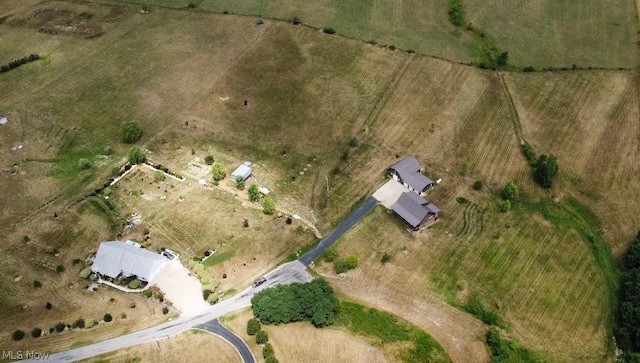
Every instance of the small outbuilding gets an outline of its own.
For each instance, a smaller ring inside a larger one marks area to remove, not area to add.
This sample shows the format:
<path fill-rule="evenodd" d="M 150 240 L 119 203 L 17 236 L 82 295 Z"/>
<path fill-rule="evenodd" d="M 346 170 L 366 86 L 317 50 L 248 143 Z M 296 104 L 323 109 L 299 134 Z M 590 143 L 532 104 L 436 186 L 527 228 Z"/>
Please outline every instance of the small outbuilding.
<path fill-rule="evenodd" d="M 231 178 L 233 181 L 237 181 L 240 176 L 244 182 L 245 181 L 252 175 L 252 171 L 251 167 L 252 163 L 248 161 L 245 161 L 244 163 L 234 170 L 231 174 Z"/>
<path fill-rule="evenodd" d="M 91 268 L 92 271 L 101 275 L 113 278 L 135 276 L 140 280 L 149 282 L 154 278 L 164 265 L 167 260 L 164 256 L 136 246 L 135 245 L 119 241 L 109 241 L 101 243 Z"/>

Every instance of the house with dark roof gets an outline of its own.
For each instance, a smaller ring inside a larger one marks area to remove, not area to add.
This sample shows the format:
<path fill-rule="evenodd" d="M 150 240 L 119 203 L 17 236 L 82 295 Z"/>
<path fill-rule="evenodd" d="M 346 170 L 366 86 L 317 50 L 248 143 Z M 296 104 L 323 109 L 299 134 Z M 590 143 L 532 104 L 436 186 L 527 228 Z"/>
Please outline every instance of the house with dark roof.
<path fill-rule="evenodd" d="M 408 191 L 401 194 L 397 201 L 392 205 L 391 209 L 399 216 L 415 231 L 420 230 L 434 223 L 438 220 L 438 215 L 440 211 L 434 204 L 429 202 L 422 197 L 411 191 Z"/>
<path fill-rule="evenodd" d="M 135 245 L 117 241 L 109 241 L 101 243 L 93 263 L 91 269 L 95 273 L 113 278 L 135 276 L 137 279 L 148 282 L 152 280 L 164 265 L 167 260 L 164 256 L 136 246 Z"/>
<path fill-rule="evenodd" d="M 422 173 L 424 169 L 421 167 L 419 162 L 415 156 L 408 156 L 399 162 L 391 167 L 388 171 L 392 178 L 402 184 L 410 190 L 419 195 L 423 195 L 431 188 L 435 185 L 435 182 L 423 174 Z"/>

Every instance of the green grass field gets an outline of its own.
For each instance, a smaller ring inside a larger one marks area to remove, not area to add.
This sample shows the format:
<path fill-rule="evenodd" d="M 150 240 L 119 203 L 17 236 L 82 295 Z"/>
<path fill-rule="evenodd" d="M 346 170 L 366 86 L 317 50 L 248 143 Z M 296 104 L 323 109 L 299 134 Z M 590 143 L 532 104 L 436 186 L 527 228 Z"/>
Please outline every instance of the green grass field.
<path fill-rule="evenodd" d="M 519 67 L 532 66 L 539 69 L 546 67 L 570 67 L 574 64 L 580 67 L 631 68 L 637 63 L 634 6 L 633 2 L 617 0 L 597 1 L 590 0 L 581 2 L 557 1 L 543 1 L 524 5 L 518 2 L 482 1 L 464 1 L 463 8 L 466 20 L 481 32 L 489 35 L 499 49 L 509 52 L 509 63 Z M 406 1 L 390 0 L 297 2 L 289 0 L 280 0 L 267 2 L 252 0 L 233 1 L 229 0 L 200 0 L 192 2 L 198 10 L 225 12 L 285 20 L 297 16 L 303 23 L 317 28 L 332 27 L 340 34 L 365 41 L 374 40 L 379 44 L 394 45 L 404 50 L 412 49 L 420 53 L 465 63 L 482 60 L 483 55 L 478 54 L 480 42 L 467 32 L 455 28 L 447 19 L 447 1 L 424 2 L 416 0 Z M 185 0 L 137 0 L 136 3 L 183 8 L 190 4 Z"/>

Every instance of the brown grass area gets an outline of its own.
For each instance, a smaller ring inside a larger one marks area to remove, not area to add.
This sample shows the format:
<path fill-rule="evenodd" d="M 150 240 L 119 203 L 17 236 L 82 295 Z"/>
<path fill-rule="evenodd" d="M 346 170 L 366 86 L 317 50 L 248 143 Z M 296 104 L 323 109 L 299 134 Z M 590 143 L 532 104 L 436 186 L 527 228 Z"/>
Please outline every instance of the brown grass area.
<path fill-rule="evenodd" d="M 204 250 L 217 250 L 217 254 L 232 253 L 232 258 L 208 268 L 221 283 L 220 290 L 226 290 L 232 288 L 239 290 L 247 286 L 258 276 L 263 274 L 294 251 L 314 240 L 313 234 L 305 231 L 305 227 L 298 228 L 298 221 L 288 226 L 283 218 L 264 215 L 261 211 L 223 190 L 206 188 L 191 179 L 182 183 L 168 178 L 163 182 L 153 182 L 153 171 L 145 168 L 138 168 L 118 183 L 114 189 L 114 197 L 124 214 L 135 213 L 142 215 L 143 223 L 125 234 L 122 239 L 133 238 L 141 241 L 143 228 L 148 228 L 150 232 L 150 249 L 157 249 L 163 247 L 169 248 L 179 253 L 184 263 L 195 256 L 203 257 Z M 242 224 L 244 219 L 249 220 L 249 228 L 244 228 Z M 227 273 L 227 279 L 222 279 L 223 273 Z M 131 193 L 143 191 L 143 195 Z"/>
<path fill-rule="evenodd" d="M 273 345 L 277 359 L 281 362 L 335 362 L 339 361 L 352 362 L 390 362 L 395 360 L 390 357 L 389 352 L 372 345 L 363 337 L 352 335 L 343 328 L 330 327 L 321 329 L 314 328 L 308 321 L 300 323 L 293 323 L 276 326 L 272 325 L 263 325 L 263 329 L 269 334 L 269 342 Z M 255 344 L 255 338 L 246 334 L 246 322 L 253 317 L 251 310 L 246 310 L 223 319 L 224 324 L 241 337 L 249 346 L 256 357 L 262 357 L 262 347 Z"/>
<path fill-rule="evenodd" d="M 101 355 L 81 362 L 130 362 L 136 360 L 144 362 L 151 361 L 174 362 L 184 361 L 193 362 L 211 362 L 212 360 L 218 362 L 241 362 L 241 359 L 233 346 L 216 335 L 201 331 L 196 330 L 192 330 L 176 336 L 151 343 L 124 349 L 114 352 Z M 192 349 L 192 347 L 198 347 L 198 349 Z"/>
<path fill-rule="evenodd" d="M 524 136 L 538 153 L 552 153 L 558 156 L 560 172 L 556 194 L 579 194 L 598 216 L 602 225 L 605 239 L 612 247 L 616 255 L 620 255 L 625 247 L 636 233 L 639 220 L 640 205 L 636 202 L 640 196 L 640 189 L 637 180 L 640 170 L 636 161 L 640 155 L 637 139 L 640 134 L 640 127 L 637 122 L 638 108 L 638 79 L 632 72 L 575 72 L 559 74 L 546 73 L 533 75 L 511 74 L 507 77 L 521 120 Z"/>

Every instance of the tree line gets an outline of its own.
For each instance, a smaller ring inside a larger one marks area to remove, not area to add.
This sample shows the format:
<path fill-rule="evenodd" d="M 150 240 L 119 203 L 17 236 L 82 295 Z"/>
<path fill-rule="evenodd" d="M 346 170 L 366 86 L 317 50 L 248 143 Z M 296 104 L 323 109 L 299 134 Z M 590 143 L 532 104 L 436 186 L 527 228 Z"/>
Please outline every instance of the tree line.
<path fill-rule="evenodd" d="M 639 232 L 628 248 L 623 260 L 623 265 L 626 270 L 625 276 L 623 278 L 620 291 L 617 322 L 615 330 L 616 341 L 618 345 L 624 352 L 624 360 L 629 363 L 640 363 L 640 232 Z"/>
<path fill-rule="evenodd" d="M 8 71 L 18 67 L 24 64 L 37 60 L 41 58 L 40 55 L 36 54 L 31 54 L 31 55 L 23 57 L 17 60 L 12 61 L 6 64 L 0 65 L 0 73 L 8 72 Z"/>

